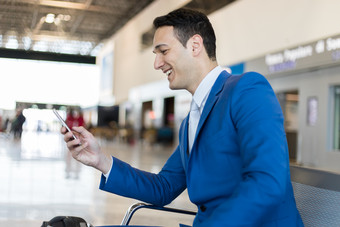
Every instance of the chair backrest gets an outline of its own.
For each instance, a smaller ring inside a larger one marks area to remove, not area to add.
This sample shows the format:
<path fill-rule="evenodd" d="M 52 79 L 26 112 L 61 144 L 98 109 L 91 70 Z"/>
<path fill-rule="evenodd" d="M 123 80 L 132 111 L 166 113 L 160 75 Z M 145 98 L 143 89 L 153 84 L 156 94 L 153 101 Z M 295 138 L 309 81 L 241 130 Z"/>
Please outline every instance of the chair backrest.
<path fill-rule="evenodd" d="M 304 167 L 291 165 L 290 169 L 291 171 L 291 178 L 294 190 L 294 194 L 299 212 L 306 227 L 317 227 L 324 226 L 331 227 L 340 226 L 340 174 Z"/>

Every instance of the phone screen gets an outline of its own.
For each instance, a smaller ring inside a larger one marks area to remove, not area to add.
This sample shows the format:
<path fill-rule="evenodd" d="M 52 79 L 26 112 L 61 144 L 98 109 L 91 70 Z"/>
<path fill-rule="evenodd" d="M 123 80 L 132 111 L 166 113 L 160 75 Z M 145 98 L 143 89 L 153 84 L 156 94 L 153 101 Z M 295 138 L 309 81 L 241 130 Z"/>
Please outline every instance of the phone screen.
<path fill-rule="evenodd" d="M 63 126 L 70 132 L 72 132 L 73 138 L 76 139 L 78 138 L 73 134 L 73 133 L 69 127 L 68 127 L 66 123 L 59 114 L 56 109 L 53 109 L 54 114 L 55 114 Z"/>

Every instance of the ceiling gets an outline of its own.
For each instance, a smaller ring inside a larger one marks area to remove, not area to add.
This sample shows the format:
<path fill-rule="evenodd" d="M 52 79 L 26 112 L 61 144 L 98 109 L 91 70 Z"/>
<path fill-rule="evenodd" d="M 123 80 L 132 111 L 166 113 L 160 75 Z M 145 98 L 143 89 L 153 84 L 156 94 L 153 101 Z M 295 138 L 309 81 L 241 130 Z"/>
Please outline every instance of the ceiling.
<path fill-rule="evenodd" d="M 0 50 L 16 50 L 33 51 L 90 56 L 96 56 L 102 45 L 103 41 L 111 36 L 118 30 L 127 23 L 130 19 L 156 0 L 50 0 L 0 0 Z M 217 9 L 234 1 L 235 0 L 193 0 L 186 5 L 190 8 L 200 9 L 208 14 Z"/>
<path fill-rule="evenodd" d="M 71 0 L 67 1 L 63 0 L 0 0 L 0 47 L 4 48 L 28 50 L 71 54 L 90 55 L 95 56 L 103 40 L 111 36 L 130 19 L 154 1 L 152 0 Z"/>

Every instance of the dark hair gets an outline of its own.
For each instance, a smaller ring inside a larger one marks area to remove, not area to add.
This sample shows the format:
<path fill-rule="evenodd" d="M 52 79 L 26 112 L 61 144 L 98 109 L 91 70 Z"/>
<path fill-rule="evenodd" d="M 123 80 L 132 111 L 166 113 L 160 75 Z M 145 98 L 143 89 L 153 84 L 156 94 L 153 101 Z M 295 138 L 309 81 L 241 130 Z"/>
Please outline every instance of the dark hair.
<path fill-rule="evenodd" d="M 203 44 L 210 59 L 216 60 L 216 39 L 214 31 L 212 26 L 209 20 L 206 15 L 198 11 L 191 10 L 189 9 L 181 8 L 171 12 L 166 15 L 155 18 L 153 22 L 154 26 L 156 29 L 163 26 L 173 26 L 175 35 L 181 44 L 186 47 L 187 42 L 193 35 L 198 34 L 203 38 Z"/>

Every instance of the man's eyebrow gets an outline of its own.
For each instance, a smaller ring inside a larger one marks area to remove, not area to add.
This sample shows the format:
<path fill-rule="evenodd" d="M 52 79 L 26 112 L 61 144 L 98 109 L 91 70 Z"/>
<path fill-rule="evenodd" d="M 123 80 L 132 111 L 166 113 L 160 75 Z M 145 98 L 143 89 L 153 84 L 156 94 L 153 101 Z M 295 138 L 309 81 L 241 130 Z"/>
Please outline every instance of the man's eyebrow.
<path fill-rule="evenodd" d="M 160 45 L 156 45 L 154 48 L 153 53 L 156 53 L 157 49 L 158 50 L 163 46 L 168 46 L 165 44 L 158 44 Z"/>

